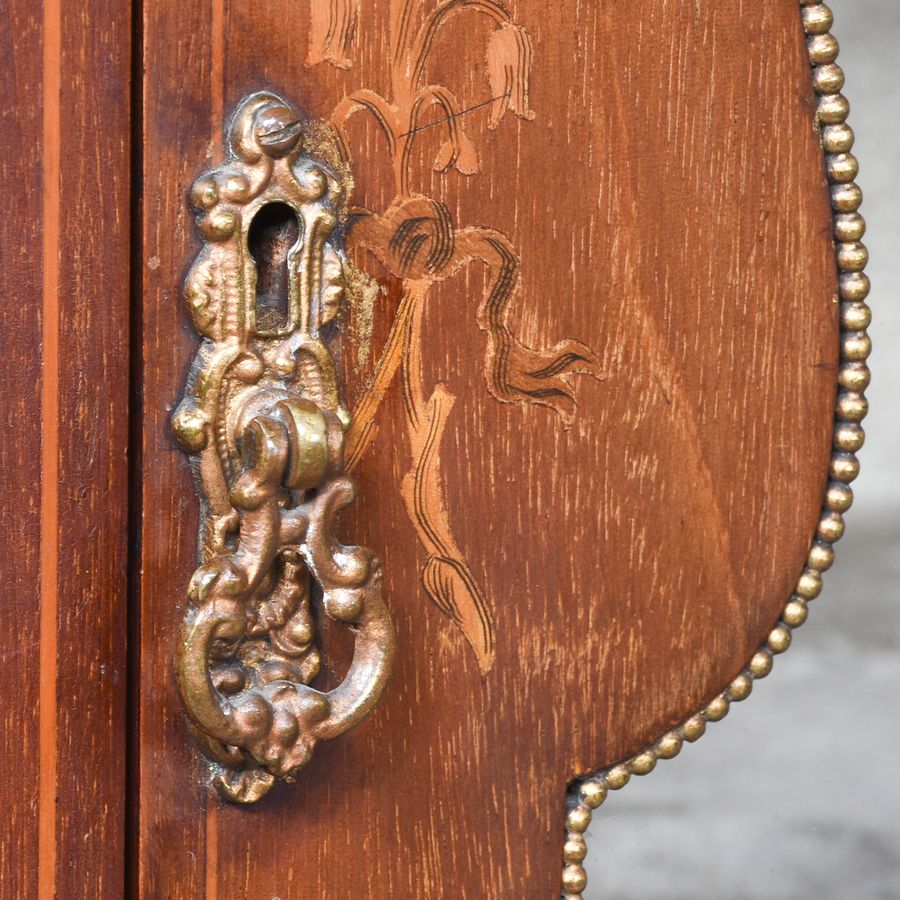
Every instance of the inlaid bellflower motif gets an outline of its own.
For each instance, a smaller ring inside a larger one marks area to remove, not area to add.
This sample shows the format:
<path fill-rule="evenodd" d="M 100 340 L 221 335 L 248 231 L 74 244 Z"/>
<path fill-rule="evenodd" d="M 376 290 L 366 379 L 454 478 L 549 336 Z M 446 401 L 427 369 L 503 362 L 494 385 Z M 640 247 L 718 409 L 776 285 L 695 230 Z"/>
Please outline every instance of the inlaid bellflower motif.
<path fill-rule="evenodd" d="M 493 31 L 489 39 L 487 51 L 487 66 L 492 98 L 490 127 L 496 129 L 507 110 L 526 120 L 532 120 L 536 115 L 529 107 L 529 95 L 533 48 L 530 35 L 524 28 L 511 22 L 505 22 Z"/>
<path fill-rule="evenodd" d="M 311 16 L 308 53 L 306 61 L 307 68 L 326 61 L 337 68 L 346 69 L 351 67 L 352 61 L 347 52 L 358 12 L 359 0 L 314 0 L 310 4 L 310 12 Z"/>

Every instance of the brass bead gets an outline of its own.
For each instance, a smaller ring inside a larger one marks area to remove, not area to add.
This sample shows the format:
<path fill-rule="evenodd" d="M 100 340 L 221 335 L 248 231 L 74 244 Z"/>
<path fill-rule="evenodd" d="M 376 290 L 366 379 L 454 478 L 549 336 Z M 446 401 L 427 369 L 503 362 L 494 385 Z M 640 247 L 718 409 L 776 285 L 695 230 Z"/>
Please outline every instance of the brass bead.
<path fill-rule="evenodd" d="M 815 542 L 812 545 L 808 554 L 807 565 L 816 571 L 821 572 L 827 571 L 833 565 L 834 557 L 834 550 L 829 544 L 822 542 Z"/>
<path fill-rule="evenodd" d="M 831 202 L 834 210 L 841 213 L 847 213 L 857 211 L 861 205 L 863 197 L 860 187 L 856 184 L 851 182 L 847 184 L 836 184 L 831 187 Z"/>
<path fill-rule="evenodd" d="M 826 158 L 826 169 L 829 180 L 836 183 L 848 183 L 853 181 L 859 173 L 859 166 L 858 161 L 852 153 L 839 153 L 835 154 L 829 154 Z"/>
<path fill-rule="evenodd" d="M 783 625 L 779 625 L 772 629 L 767 638 L 767 647 L 772 653 L 779 654 L 785 652 L 790 646 L 792 639 L 791 630 Z M 803 603 L 803 613 L 799 614 L 802 618 L 798 624 L 802 624 L 806 617 L 808 609 Z"/>
<path fill-rule="evenodd" d="M 587 877 L 584 869 L 581 865 L 575 864 L 569 864 L 564 868 L 562 881 L 564 890 L 578 894 L 583 891 L 587 883 Z"/>
<path fill-rule="evenodd" d="M 831 478 L 837 481 L 841 481 L 846 483 L 854 480 L 859 475 L 859 463 L 857 459 L 853 454 L 845 453 L 835 453 L 832 457 L 830 470 Z"/>
<path fill-rule="evenodd" d="M 833 23 L 833 15 L 829 7 L 824 4 L 818 3 L 814 5 L 807 6 L 802 9 L 802 21 L 805 33 L 812 35 L 828 33 Z"/>
<path fill-rule="evenodd" d="M 841 93 L 834 94 L 822 95 L 818 99 L 817 110 L 819 122 L 828 125 L 835 125 L 843 123 L 846 119 L 849 113 L 849 103 Z"/>
<path fill-rule="evenodd" d="M 214 180 L 208 177 L 202 177 L 195 182 L 191 190 L 191 203 L 195 208 L 208 210 L 215 206 L 219 199 L 218 189 Z"/>
<path fill-rule="evenodd" d="M 697 740 L 705 733 L 706 727 L 706 721 L 701 715 L 696 715 L 686 721 L 680 729 L 682 738 L 689 742 L 693 742 Z"/>
<path fill-rule="evenodd" d="M 748 674 L 742 673 L 733 680 L 726 691 L 727 695 L 731 701 L 736 702 L 742 701 L 748 697 L 752 691 L 753 684 L 752 679 Z"/>
<path fill-rule="evenodd" d="M 603 803 L 607 796 L 608 791 L 607 787 L 604 783 L 597 781 L 587 781 L 582 784 L 580 788 L 580 795 L 584 803 L 592 809 L 596 809 Z"/>
<path fill-rule="evenodd" d="M 727 697 L 724 693 L 719 695 L 709 702 L 703 712 L 705 719 L 711 722 L 717 722 L 724 718 L 729 712 L 730 704 Z"/>
<path fill-rule="evenodd" d="M 840 450 L 854 453 L 860 450 L 864 443 L 865 437 L 865 433 L 862 427 L 856 423 L 848 422 L 842 422 L 835 426 L 834 435 L 834 446 Z"/>
<path fill-rule="evenodd" d="M 656 748 L 656 754 L 661 759 L 671 759 L 678 755 L 682 749 L 683 743 L 681 736 L 676 732 L 670 732 L 658 741 Z"/>
<path fill-rule="evenodd" d="M 839 290 L 841 299 L 847 302 L 861 302 L 866 299 L 870 291 L 870 282 L 868 278 L 864 273 L 857 272 L 841 273 L 839 280 Z"/>
<path fill-rule="evenodd" d="M 862 331 L 869 327 L 871 323 L 871 310 L 865 302 L 853 302 L 843 303 L 841 307 L 841 325 L 844 330 L 849 331 Z"/>
<path fill-rule="evenodd" d="M 786 605 L 783 612 L 782 618 L 786 625 L 795 628 L 804 624 L 808 616 L 808 607 L 805 601 L 800 598 L 793 597 Z"/>
<path fill-rule="evenodd" d="M 842 388 L 851 393 L 859 393 L 865 390 L 869 386 L 871 375 L 869 368 L 864 362 L 846 362 L 841 367 L 838 374 L 838 381 Z"/>
<path fill-rule="evenodd" d="M 840 511 L 830 509 L 821 515 L 817 528 L 817 534 L 820 539 L 829 543 L 834 543 L 842 537 L 844 532 L 844 522 Z M 830 485 L 828 494 L 832 494 L 832 488 Z"/>
<path fill-rule="evenodd" d="M 206 446 L 208 438 L 208 420 L 206 414 L 192 406 L 185 405 L 177 411 L 172 420 L 172 427 L 176 438 L 183 448 L 192 453 L 198 453 Z"/>
<path fill-rule="evenodd" d="M 655 767 L 657 761 L 653 751 L 647 751 L 633 758 L 628 764 L 628 768 L 631 773 L 639 776 L 649 774 Z"/>
<path fill-rule="evenodd" d="M 341 595 L 336 592 L 323 604 L 329 616 L 342 622 L 355 623 L 359 618 L 365 607 L 365 598 L 349 591 Z"/>
<path fill-rule="evenodd" d="M 864 236 L 866 229 L 866 224 L 864 218 L 858 213 L 839 213 L 834 216 L 834 234 L 837 241 L 847 242 L 860 240 Z"/>
<path fill-rule="evenodd" d="M 608 771 L 605 778 L 606 783 L 609 789 L 614 790 L 618 790 L 624 787 L 630 779 L 630 773 L 628 769 L 625 765 L 617 765 Z"/>
<path fill-rule="evenodd" d="M 796 588 L 796 593 L 805 599 L 809 600 L 814 599 L 821 593 L 822 587 L 822 579 L 819 573 L 811 569 L 806 568 L 798 580 Z"/>
<path fill-rule="evenodd" d="M 298 181 L 304 192 L 304 199 L 311 200 L 317 200 L 323 197 L 326 193 L 328 189 L 328 180 L 323 169 L 317 166 L 315 166 L 303 171 L 298 177 Z"/>
<path fill-rule="evenodd" d="M 297 360 L 292 354 L 284 354 L 275 359 L 274 366 L 284 377 L 289 378 L 293 377 L 297 370 Z"/>
<path fill-rule="evenodd" d="M 816 93 L 821 94 L 834 94 L 840 92 L 844 85 L 844 73 L 840 66 L 836 64 L 815 67 L 813 70 L 813 87 Z"/>
<path fill-rule="evenodd" d="M 766 677 L 771 672 L 773 665 L 773 660 L 771 652 L 764 650 L 759 650 L 752 658 L 748 668 L 753 677 L 757 679 Z"/>
<path fill-rule="evenodd" d="M 586 856 L 587 848 L 584 838 L 579 834 L 570 834 L 564 846 L 564 861 L 571 863 L 581 863 Z"/>
<path fill-rule="evenodd" d="M 842 391 L 838 396 L 836 404 L 836 413 L 841 419 L 851 422 L 860 422 L 864 419 L 868 412 L 868 401 L 862 393 L 854 391 Z"/>
<path fill-rule="evenodd" d="M 590 824 L 592 816 L 590 808 L 584 804 L 580 804 L 570 811 L 567 816 L 566 823 L 567 830 L 580 834 L 582 834 L 586 831 Z"/>
<path fill-rule="evenodd" d="M 809 58 L 812 63 L 817 66 L 825 65 L 833 63 L 837 59 L 839 52 L 839 45 L 837 39 L 832 35 L 828 33 L 816 34 L 810 37 L 807 42 Z"/>
<path fill-rule="evenodd" d="M 235 229 L 237 224 L 237 219 L 233 213 L 223 211 L 211 214 L 205 222 L 205 229 L 212 240 L 221 240 L 231 236 Z"/>
<path fill-rule="evenodd" d="M 248 199 L 250 190 L 249 180 L 243 175 L 234 175 L 227 178 L 225 182 L 223 191 L 227 199 L 235 201 L 242 202 Z"/>
<path fill-rule="evenodd" d="M 842 336 L 842 354 L 844 359 L 851 361 L 863 361 L 867 359 L 871 353 L 871 340 L 865 332 L 851 332 Z"/>
<path fill-rule="evenodd" d="M 821 135 L 823 147 L 827 153 L 832 154 L 846 153 L 850 151 L 855 141 L 855 135 L 851 126 L 842 121 L 834 124 L 827 124 L 822 128 Z"/>
<path fill-rule="evenodd" d="M 826 499 L 825 506 L 831 513 L 836 514 L 840 520 L 841 533 L 834 538 L 822 538 L 825 540 L 833 541 L 839 539 L 843 531 L 843 520 L 840 514 L 847 511 L 852 505 L 853 499 L 853 492 L 849 485 L 832 481 L 828 486 L 826 493 Z M 830 513 L 823 513 L 823 521 Z M 820 526 L 819 531 L 821 532 L 822 521 L 820 521 Z"/>
<path fill-rule="evenodd" d="M 860 242 L 840 242 L 837 247 L 837 257 L 839 268 L 845 272 L 861 272 L 865 267 L 869 259 L 868 249 Z"/>

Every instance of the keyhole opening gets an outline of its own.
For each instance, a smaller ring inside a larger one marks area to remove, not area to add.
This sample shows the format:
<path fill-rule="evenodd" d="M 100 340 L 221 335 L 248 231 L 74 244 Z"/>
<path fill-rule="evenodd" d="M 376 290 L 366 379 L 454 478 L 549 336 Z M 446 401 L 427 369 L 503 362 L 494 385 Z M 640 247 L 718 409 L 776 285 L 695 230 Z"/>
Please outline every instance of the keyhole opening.
<path fill-rule="evenodd" d="M 248 249 L 256 265 L 257 274 L 256 291 L 256 330 L 261 333 L 275 332 L 291 327 L 289 300 L 289 253 L 298 241 L 300 228 L 296 213 L 286 204 L 278 202 L 265 205 L 259 210 L 252 221 L 248 235 Z"/>

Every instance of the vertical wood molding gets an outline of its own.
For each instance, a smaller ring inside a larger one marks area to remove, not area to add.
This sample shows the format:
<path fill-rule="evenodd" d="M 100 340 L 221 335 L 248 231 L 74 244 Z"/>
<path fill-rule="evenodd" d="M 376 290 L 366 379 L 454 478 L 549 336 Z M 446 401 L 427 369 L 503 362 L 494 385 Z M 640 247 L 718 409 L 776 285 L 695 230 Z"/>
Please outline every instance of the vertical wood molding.
<path fill-rule="evenodd" d="M 38 822 L 39 834 L 38 865 L 39 900 L 52 900 L 56 894 L 57 839 L 56 832 L 57 770 L 58 537 L 59 423 L 59 320 L 60 112 L 61 43 L 60 0 L 43 0 L 43 233 L 41 431 L 40 633 L 39 750 L 40 769 Z"/>
<path fill-rule="evenodd" d="M 185 600 L 185 587 L 196 564 L 197 510 L 189 465 L 172 443 L 167 405 L 176 403 L 195 347 L 179 295 L 178 279 L 197 246 L 184 190 L 222 144 L 213 105 L 224 103 L 221 85 L 225 63 L 221 49 L 214 64 L 215 27 L 221 35 L 224 0 L 182 5 L 177 16 L 169 4 L 139 3 L 141 46 L 134 49 L 143 56 L 140 233 L 142 256 L 136 278 L 141 294 L 140 322 L 142 350 L 136 390 L 144 399 L 138 426 L 140 445 L 139 501 L 140 557 L 135 568 L 140 609 L 139 623 L 140 665 L 136 693 L 138 725 L 133 752 L 139 755 L 137 778 L 140 805 L 137 811 L 135 877 L 136 892 L 142 897 L 213 897 L 217 873 L 215 840 L 207 847 L 207 797 L 197 786 L 199 773 L 194 747 L 185 737 L 183 709 L 174 684 L 171 648 Z M 160 62 L 166 73 L 180 71 L 177 81 L 160 78 Z M 169 513 L 172 501 L 182 503 L 176 516 Z"/>
<path fill-rule="evenodd" d="M 5 687 L 0 696 L 0 787 L 4 800 L 4 813 L 0 821 L 0 883 L 9 897 L 36 897 L 38 893 L 38 798 L 40 763 L 39 729 L 40 563 L 41 522 L 40 517 L 41 439 L 42 237 L 41 233 L 42 203 L 42 6 L 27 0 L 0 0 L 0 72 L 9 95 L 34 98 L 34 103 L 5 103 L 0 109 L 0 147 L 7 158 L 18 164 L 0 166 L 0 189 L 5 199 L 4 215 L 0 219 L 0 244 L 4 261 L 0 271 L 0 329 L 5 347 L 0 362 L 0 489 L 0 546 L 0 576 L 5 587 L 4 601 L 0 606 L 0 682 Z M 23 182 L 32 185 L 32 190 L 22 190 Z"/>
<path fill-rule="evenodd" d="M 0 679 L 6 688 L 1 699 L 0 785 L 6 806 L 0 844 L 0 894 L 12 897 L 113 897 L 121 895 L 124 870 L 124 810 L 129 282 L 130 121 L 129 117 L 130 11 L 115 0 L 98 0 L 66 5 L 59 0 L 0 0 L 0 72 L 10 95 L 0 115 L 1 188 L 7 201 L 0 233 L 5 259 L 0 276 L 0 324 L 6 347 L 0 366 L 0 430 L 7 439 L 0 453 L 1 573 L 10 593 L 0 613 Z"/>

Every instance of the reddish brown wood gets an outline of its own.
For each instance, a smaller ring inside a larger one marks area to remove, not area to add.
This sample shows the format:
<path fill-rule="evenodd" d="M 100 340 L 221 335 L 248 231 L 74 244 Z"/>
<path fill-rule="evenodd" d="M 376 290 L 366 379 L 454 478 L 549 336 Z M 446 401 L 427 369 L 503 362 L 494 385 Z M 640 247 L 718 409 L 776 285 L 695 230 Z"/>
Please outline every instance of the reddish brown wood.
<path fill-rule="evenodd" d="M 2 615 L 3 743 L 0 772 L 5 811 L 0 856 L 0 891 L 4 897 L 112 897 L 122 892 L 124 865 L 125 660 L 130 178 L 130 18 L 122 4 L 97 0 L 71 6 L 48 0 L 43 5 L 11 1 L 0 11 L 0 63 L 9 97 L 3 108 L 1 175 L 6 202 L 1 225 L 4 353 L 0 389 L 4 436 L 0 462 L 4 582 L 9 588 Z"/>
<path fill-rule="evenodd" d="M 565 782 L 631 754 L 711 698 L 738 672 L 771 626 L 800 571 L 816 520 L 827 471 L 838 332 L 829 212 L 803 40 L 795 0 L 769 4 L 624 4 L 515 2 L 515 18 L 533 37 L 532 123 L 509 117 L 491 131 L 485 106 L 464 117 L 482 164 L 478 175 L 434 174 L 440 129 L 424 132 L 412 166 L 413 190 L 444 200 L 457 224 L 497 227 L 519 251 L 522 285 L 512 304 L 519 335 L 537 345 L 578 337 L 598 352 L 604 380 L 578 382 L 576 419 L 570 430 L 548 409 L 497 403 L 484 388 L 484 339 L 473 318 L 487 283 L 477 267 L 430 288 L 422 345 L 428 389 L 443 381 L 456 397 L 441 455 L 451 522 L 497 623 L 496 660 L 483 677 L 460 631 L 427 600 L 418 575 L 424 559 L 400 495 L 410 453 L 398 380 L 378 413 L 379 436 L 356 470 L 361 496 L 346 520 L 346 535 L 380 553 L 399 636 L 398 663 L 382 707 L 357 732 L 321 749 L 295 785 L 280 787 L 256 809 L 220 807 L 200 784 L 201 770 L 185 728 L 172 675 L 174 643 L 196 554 L 197 504 L 186 459 L 173 446 L 168 421 L 196 346 L 179 295 L 180 278 L 197 249 L 185 198 L 190 181 L 220 154 L 223 117 L 250 90 L 273 87 L 317 117 L 358 86 L 389 92 L 388 3 L 363 4 L 349 70 L 304 66 L 310 21 L 306 2 L 199 6 L 165 0 L 144 7 L 143 299 L 139 886 L 144 897 L 552 897 L 559 891 Z M 428 80 L 450 86 L 473 104 L 487 99 L 484 54 L 489 25 L 460 18 L 436 42 Z M 369 124 L 352 126 L 356 201 L 380 211 L 394 194 L 382 134 Z M 377 305 L 373 346 L 382 346 L 400 287 L 370 254 L 356 260 L 387 288 Z M 347 366 L 348 395 L 357 400 L 369 371 Z"/>
<path fill-rule="evenodd" d="M 39 642 L 41 420 L 40 416 L 41 328 L 41 160 L 39 151 L 42 128 L 41 103 L 37 101 L 25 104 L 5 103 L 0 110 L 0 141 L 6 158 L 17 163 L 0 165 L 0 190 L 5 198 L 6 214 L 0 217 L 0 247 L 4 248 L 0 277 L 0 328 L 6 349 L 0 361 L 0 428 L 6 439 L 0 441 L 0 496 L 4 513 L 0 516 L 0 540 L 4 549 L 0 562 L 7 600 L 0 605 L 0 678 L 4 687 L 0 733 L 0 784 L 5 800 L 5 812 L 0 825 L 0 883 L 9 897 L 37 895 L 37 790 L 39 775 L 38 694 L 40 673 L 37 661 Z M 0 23 L 0 70 L 14 96 L 41 97 L 41 9 L 30 2 L 4 3 Z M 23 191 L 22 184 L 32 184 L 33 190 Z"/>
<path fill-rule="evenodd" d="M 57 896 L 116 896 L 122 889 L 124 870 L 124 780 L 126 655 L 127 479 L 131 186 L 130 80 L 131 72 L 131 22 L 128 8 L 115 0 L 92 0 L 79 4 L 60 4 L 60 81 L 61 183 L 59 297 L 59 596 Z"/>
<path fill-rule="evenodd" d="M 143 85 L 144 119 L 142 217 L 142 350 L 140 392 L 144 399 L 140 450 L 142 474 L 139 508 L 141 543 L 139 594 L 140 613 L 139 628 L 140 682 L 136 752 L 138 756 L 138 859 L 133 862 L 139 895 L 145 897 L 204 897 L 206 845 L 205 797 L 196 786 L 200 774 L 198 757 L 186 736 L 180 704 L 173 680 L 173 651 L 187 583 L 195 564 L 198 509 L 186 457 L 174 446 L 168 418 L 180 395 L 193 352 L 192 332 L 181 308 L 180 283 L 195 247 L 192 222 L 185 200 L 186 187 L 205 161 L 213 138 L 210 105 L 211 32 L 209 6 L 202 4 L 185 5 L 176 16 L 163 4 L 148 4 L 144 12 L 144 60 L 164 57 L 172 78 L 165 83 L 148 76 Z M 164 817 L 157 814 L 159 793 L 166 793 Z M 183 72 L 183 81 L 174 77 L 175 71 Z"/>

